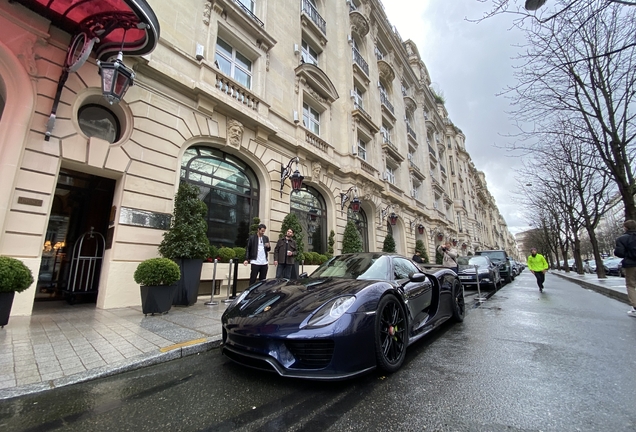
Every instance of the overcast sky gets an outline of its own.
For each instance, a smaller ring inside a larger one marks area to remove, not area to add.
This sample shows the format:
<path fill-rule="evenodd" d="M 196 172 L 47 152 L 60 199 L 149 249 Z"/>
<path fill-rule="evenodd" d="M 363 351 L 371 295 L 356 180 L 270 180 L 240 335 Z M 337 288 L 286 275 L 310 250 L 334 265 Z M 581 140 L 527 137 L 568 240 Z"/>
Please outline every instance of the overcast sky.
<path fill-rule="evenodd" d="M 403 40 L 411 39 L 415 42 L 431 77 L 434 89 L 442 93 L 446 101 L 445 106 L 453 123 L 466 134 L 466 147 L 477 169 L 485 173 L 488 187 L 511 233 L 515 234 L 528 228 L 523 212 L 513 201 L 514 189 L 520 176 L 516 171 L 520 166 L 520 159 L 503 148 L 514 140 L 505 135 L 518 131 L 506 112 L 510 111 L 509 100 L 502 96 L 497 96 L 506 86 L 515 84 L 512 58 L 520 51 L 518 47 L 524 40 L 520 32 L 511 29 L 512 17 L 503 15 L 490 18 L 480 23 L 468 22 L 465 18 L 478 19 L 489 9 L 490 3 L 481 3 L 476 0 L 383 0 L 388 19 L 395 26 Z"/>

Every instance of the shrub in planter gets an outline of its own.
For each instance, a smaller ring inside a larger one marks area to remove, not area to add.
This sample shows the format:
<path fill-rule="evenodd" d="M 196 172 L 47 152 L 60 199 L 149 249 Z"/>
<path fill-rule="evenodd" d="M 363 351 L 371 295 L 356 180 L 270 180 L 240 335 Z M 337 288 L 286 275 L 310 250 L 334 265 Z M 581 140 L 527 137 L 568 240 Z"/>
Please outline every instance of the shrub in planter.
<path fill-rule="evenodd" d="M 21 292 L 27 289 L 34 281 L 31 270 L 21 261 L 10 257 L 0 256 L 0 326 L 4 327 L 8 322 L 13 300 L 16 292 Z"/>
<path fill-rule="evenodd" d="M 222 247 L 217 250 L 218 257 L 220 258 L 220 262 L 225 263 L 229 263 L 230 259 L 234 259 L 236 256 L 236 251 L 232 248 L 226 247 Z"/>
<path fill-rule="evenodd" d="M 392 235 L 388 233 L 384 240 L 382 252 L 396 253 L 396 246 L 395 241 Z"/>
<path fill-rule="evenodd" d="M 327 261 L 330 257 L 324 254 L 318 254 L 315 264 L 318 265 L 320 265 Z"/>
<path fill-rule="evenodd" d="M 164 313 L 168 311 L 171 307 L 175 293 L 177 289 L 177 283 L 180 279 L 181 275 L 179 267 L 175 262 L 167 258 L 154 258 L 143 261 L 139 264 L 133 276 L 136 283 L 140 284 L 140 289 L 142 304 L 142 310 L 144 314 Z"/>
<path fill-rule="evenodd" d="M 235 252 L 235 259 L 241 262 L 245 261 L 246 253 L 246 248 L 240 247 L 234 247 L 233 249 Z"/>
<path fill-rule="evenodd" d="M 216 246 L 212 245 L 209 246 L 208 254 L 206 260 L 211 262 L 215 260 L 214 259 L 218 258 L 218 250 Z"/>
<path fill-rule="evenodd" d="M 363 252 L 363 248 L 362 239 L 353 221 L 348 221 L 343 234 L 342 249 L 342 254 Z"/>
<path fill-rule="evenodd" d="M 318 253 L 314 252 L 305 252 L 304 255 L 304 264 L 307 265 L 315 265 L 317 260 Z"/>
<path fill-rule="evenodd" d="M 159 246 L 159 252 L 163 257 L 172 259 L 179 265 L 181 276 L 178 289 L 173 304 L 190 306 L 196 302 L 197 298 L 203 259 L 207 258 L 209 251 L 209 241 L 207 237 L 207 222 L 205 218 L 207 207 L 204 202 L 199 199 L 200 190 L 197 186 L 182 182 L 175 197 L 173 214 L 169 230 L 165 232 L 163 240 Z"/>

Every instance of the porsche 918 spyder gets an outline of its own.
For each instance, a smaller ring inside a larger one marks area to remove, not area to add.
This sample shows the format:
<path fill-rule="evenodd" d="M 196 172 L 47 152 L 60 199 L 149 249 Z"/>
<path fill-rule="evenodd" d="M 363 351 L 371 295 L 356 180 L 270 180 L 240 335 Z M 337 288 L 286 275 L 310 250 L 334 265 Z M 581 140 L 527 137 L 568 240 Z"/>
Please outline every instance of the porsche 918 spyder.
<path fill-rule="evenodd" d="M 245 366 L 277 372 L 282 376 L 324 380 L 346 379 L 378 368 L 388 373 L 398 370 L 403 363 L 407 347 L 449 319 L 459 322 L 463 320 L 465 311 L 463 288 L 457 275 L 449 269 L 435 268 L 424 270 L 407 258 L 396 254 L 378 253 L 356 253 L 333 257 L 319 267 L 310 275 L 297 280 L 271 279 L 255 283 L 238 296 L 222 315 L 223 335 L 222 353 L 230 359 Z"/>

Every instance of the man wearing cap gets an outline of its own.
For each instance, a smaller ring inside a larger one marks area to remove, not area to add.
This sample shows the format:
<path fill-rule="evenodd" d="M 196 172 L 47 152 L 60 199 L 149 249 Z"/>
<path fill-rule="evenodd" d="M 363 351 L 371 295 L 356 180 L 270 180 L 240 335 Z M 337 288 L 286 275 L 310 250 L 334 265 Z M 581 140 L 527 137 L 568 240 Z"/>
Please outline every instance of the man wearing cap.
<path fill-rule="evenodd" d="M 527 260 L 527 265 L 529 269 L 535 276 L 540 292 L 542 293 L 544 288 L 545 274 L 549 268 L 548 264 L 543 255 L 537 253 L 537 249 L 532 247 L 531 254 Z"/>

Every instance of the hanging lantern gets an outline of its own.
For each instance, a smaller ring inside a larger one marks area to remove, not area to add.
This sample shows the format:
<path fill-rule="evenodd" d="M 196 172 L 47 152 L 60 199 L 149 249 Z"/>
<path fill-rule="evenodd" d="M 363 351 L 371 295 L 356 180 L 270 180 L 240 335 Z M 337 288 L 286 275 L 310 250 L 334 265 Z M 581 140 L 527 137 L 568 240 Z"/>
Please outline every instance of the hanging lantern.
<path fill-rule="evenodd" d="M 302 184 L 304 177 L 300 173 L 298 169 L 296 169 L 292 175 L 290 177 L 291 184 L 293 192 L 297 192 L 301 190 Z"/>
<path fill-rule="evenodd" d="M 397 219 L 398 219 L 398 215 L 394 213 L 391 213 L 389 217 L 389 221 L 391 225 L 396 225 Z"/>
<path fill-rule="evenodd" d="M 423 234 L 424 233 L 424 229 L 425 227 L 421 224 L 419 224 L 417 228 L 419 233 L 419 234 Z"/>
<path fill-rule="evenodd" d="M 440 241 L 444 240 L 443 239 L 443 235 L 442 233 L 438 233 L 437 235 L 437 239 Z"/>
<path fill-rule="evenodd" d="M 458 242 L 456 239 L 453 239 L 452 242 L 453 246 L 456 246 Z"/>
<path fill-rule="evenodd" d="M 108 100 L 111 105 L 119 103 L 124 96 L 127 90 L 133 83 L 135 75 L 133 71 L 127 67 L 123 62 L 123 54 L 120 50 L 114 62 L 104 62 L 98 61 L 99 70 L 102 80 L 102 92 L 104 97 Z"/>
<path fill-rule="evenodd" d="M 466 249 L 467 247 L 467 243 L 463 243 L 462 245 L 462 249 Z"/>
<path fill-rule="evenodd" d="M 360 210 L 361 201 L 356 195 L 351 202 L 350 206 L 351 210 L 355 213 L 358 213 Z"/>

